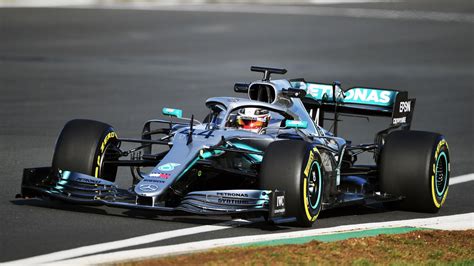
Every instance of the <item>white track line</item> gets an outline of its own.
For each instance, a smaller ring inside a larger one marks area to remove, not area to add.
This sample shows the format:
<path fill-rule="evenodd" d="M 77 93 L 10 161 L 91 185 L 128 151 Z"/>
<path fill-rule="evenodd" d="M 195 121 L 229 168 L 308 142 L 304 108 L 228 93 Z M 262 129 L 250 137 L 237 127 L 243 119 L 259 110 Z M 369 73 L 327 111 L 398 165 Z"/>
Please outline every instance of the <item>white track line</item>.
<path fill-rule="evenodd" d="M 27 7 L 25 8 L 34 7 L 32 8 L 41 7 L 55 7 L 63 6 L 86 5 L 92 5 L 97 4 L 97 1 L 93 0 L 40 0 L 42 1 L 36 0 L 0 0 L 0 7 L 11 7 L 15 8 L 20 7 Z"/>
<path fill-rule="evenodd" d="M 291 6 L 269 5 L 253 5 L 223 4 L 215 5 L 211 4 L 195 5 L 156 5 L 152 3 L 140 2 L 142 3 L 103 5 L 94 5 L 89 8 L 108 9 L 135 10 L 149 10 L 170 11 L 193 12 L 207 12 L 230 13 L 270 14 L 283 15 L 327 16 L 331 16 L 359 18 L 389 19 L 422 20 L 444 22 L 457 22 L 474 23 L 474 15 L 467 13 L 436 12 L 432 11 L 393 10 L 353 8 L 328 7 L 320 6 Z"/>
<path fill-rule="evenodd" d="M 46 6 L 60 8 L 110 9 L 129 10 L 147 10 L 170 11 L 193 12 L 243 13 L 258 14 L 293 15 L 318 16 L 329 16 L 359 18 L 385 19 L 406 20 L 420 20 L 446 22 L 474 23 L 474 15 L 467 13 L 437 12 L 433 11 L 395 10 L 377 9 L 351 8 L 328 7 L 317 5 L 304 6 L 270 5 L 230 4 L 195 4 L 171 5 L 149 2 L 134 2 L 132 3 L 93 4 L 77 5 L 53 5 L 43 4 L 33 5 L 30 7 L 39 6 Z M 0 3 L 0 7 L 14 7 L 15 5 L 6 3 L 6 4 Z M 75 0 L 80 2 L 82 0 Z"/>
<path fill-rule="evenodd" d="M 150 243 L 167 239 L 183 236 L 214 231 L 221 230 L 245 224 L 251 223 L 250 221 L 242 220 L 235 220 L 213 225 L 208 225 L 196 227 L 175 230 L 136 237 L 128 239 L 81 247 L 28 258 L 18 260 L 9 262 L 7 263 L 28 264 L 34 264 L 49 263 L 97 253 L 109 251 L 121 248 L 125 248 L 138 245 Z M 314 230 L 301 231 L 304 237 L 305 232 L 315 232 L 319 234 L 346 230 L 365 229 L 359 225 L 339 226 L 339 227 L 318 229 Z M 474 180 L 474 173 L 451 178 L 450 181 L 450 185 L 457 184 Z M 254 236 L 261 241 L 265 241 L 264 236 L 260 235 Z M 95 255 L 98 256 L 106 256 L 96 258 L 111 258 L 107 253 L 102 255 Z M 252 237 L 244 237 L 246 236 L 236 239 L 248 239 L 252 240 Z M 461 225 L 452 223 L 453 226 L 458 227 Z M 285 233 L 281 234 L 274 234 L 279 236 L 285 236 Z M 395 221 L 390 223 L 402 222 L 404 221 Z M 373 225 L 381 225 L 381 223 L 377 223 Z M 371 225 L 373 224 L 367 224 L 364 226 Z M 226 240 L 218 240 L 224 242 Z M 118 253 L 108 253 L 111 254 L 116 254 Z M 166 253 L 159 253 L 162 255 Z M 289 233 L 292 234 L 299 232 Z M 117 254 L 123 254 L 120 252 Z M 90 256 L 90 258 L 95 256 Z M 439 218 L 431 218 L 435 219 Z M 420 219 L 424 220 L 428 219 Z M 300 236 L 292 236 L 296 237 Z"/>
<path fill-rule="evenodd" d="M 51 7 L 66 6 L 89 5 L 109 5 L 124 4 L 124 0 L 48 0 L 0 0 L 0 7 Z M 249 0 L 240 1 L 241 4 L 260 4 L 276 4 L 280 5 L 283 4 L 287 5 L 296 4 L 336 4 L 359 3 L 393 2 L 399 1 L 401 0 Z M 228 0 L 171 0 L 139 1 L 130 1 L 125 2 L 125 4 L 130 5 L 138 5 L 142 6 L 146 5 L 151 6 L 165 6 L 197 4 L 228 4 L 232 2 Z"/>
<path fill-rule="evenodd" d="M 474 181 L 474 173 L 470 173 L 472 174 L 468 174 L 451 178 L 449 180 L 449 185 L 453 185 L 466 182 L 473 181 Z"/>
<path fill-rule="evenodd" d="M 150 243 L 167 239 L 208 232 L 232 228 L 244 224 L 248 224 L 252 222 L 245 220 L 238 219 L 234 220 L 212 225 L 207 225 L 176 230 L 157 233 L 121 240 L 81 247 L 32 257 L 8 262 L 10 264 L 33 265 L 48 263 L 61 260 L 103 252 L 123 248 Z"/>
<path fill-rule="evenodd" d="M 456 215 L 428 218 L 395 221 L 376 223 L 370 223 L 355 225 L 347 225 L 328 228 L 298 231 L 294 232 L 239 237 L 209 240 L 173 245 L 123 251 L 105 254 L 101 254 L 57 262 L 52 264 L 67 264 L 82 265 L 97 264 L 126 261 L 140 260 L 165 256 L 182 254 L 202 251 L 214 248 L 266 241 L 296 238 L 359 230 L 366 230 L 383 228 L 404 227 L 413 227 L 456 230 L 474 229 L 474 213 Z"/>

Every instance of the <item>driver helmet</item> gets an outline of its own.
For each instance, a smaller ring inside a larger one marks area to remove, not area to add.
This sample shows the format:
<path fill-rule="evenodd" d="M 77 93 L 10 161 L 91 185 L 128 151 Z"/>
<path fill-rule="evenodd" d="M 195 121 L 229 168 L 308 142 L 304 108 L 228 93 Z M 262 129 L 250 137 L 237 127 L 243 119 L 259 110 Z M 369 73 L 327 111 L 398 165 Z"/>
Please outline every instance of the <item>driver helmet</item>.
<path fill-rule="evenodd" d="M 251 131 L 257 133 L 263 128 L 267 127 L 270 120 L 270 115 L 268 110 L 257 108 L 244 108 L 239 110 L 237 115 L 236 122 L 238 128 Z"/>

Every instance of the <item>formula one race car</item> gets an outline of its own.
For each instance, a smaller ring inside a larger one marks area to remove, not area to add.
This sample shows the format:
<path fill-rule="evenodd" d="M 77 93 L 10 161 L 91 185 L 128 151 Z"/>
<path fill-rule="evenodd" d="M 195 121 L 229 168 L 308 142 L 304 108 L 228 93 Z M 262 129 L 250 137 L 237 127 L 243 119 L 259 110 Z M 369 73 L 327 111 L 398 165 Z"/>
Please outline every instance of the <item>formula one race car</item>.
<path fill-rule="evenodd" d="M 273 222 L 291 222 L 299 226 L 311 226 L 322 210 L 355 204 L 386 203 L 402 209 L 425 212 L 437 212 L 444 203 L 448 191 L 450 171 L 450 156 L 447 142 L 443 136 L 435 133 L 409 130 L 416 101 L 403 91 L 358 87 L 342 90 L 339 83 L 326 84 L 296 80 L 271 80 L 271 74 L 286 74 L 286 69 L 251 67 L 252 71 L 263 73 L 263 79 L 250 83 L 237 83 L 234 87 L 235 92 L 247 94 L 249 98 L 221 97 L 210 98 L 205 102 L 209 112 L 202 122 L 192 118 L 184 118 L 180 109 L 163 108 L 163 114 L 170 116 L 170 120 L 153 119 L 145 122 L 140 139 L 120 138 L 110 125 L 92 120 L 72 120 L 66 124 L 58 138 L 51 167 L 29 168 L 24 170 L 20 198 L 43 197 L 87 205 L 103 205 L 122 208 L 151 210 L 157 213 L 243 216 L 262 216 Z M 391 118 L 390 126 L 376 134 L 374 143 L 355 145 L 337 136 L 339 117 L 346 116 L 378 116 Z M 129 189 L 120 189 L 115 182 L 118 166 L 131 167 L 132 184 Z M 364 152 L 373 152 L 374 165 L 356 165 L 357 155 Z M 322 127 L 324 121 L 332 121 L 332 133 Z M 134 147 L 125 150 L 125 144 Z"/>

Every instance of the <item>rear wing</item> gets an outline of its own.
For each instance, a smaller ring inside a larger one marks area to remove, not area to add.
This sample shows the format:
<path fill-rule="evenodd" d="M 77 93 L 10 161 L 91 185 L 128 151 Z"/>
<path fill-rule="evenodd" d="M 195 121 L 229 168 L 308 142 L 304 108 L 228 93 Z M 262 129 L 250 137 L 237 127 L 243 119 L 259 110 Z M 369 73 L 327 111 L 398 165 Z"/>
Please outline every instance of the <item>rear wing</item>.
<path fill-rule="evenodd" d="M 406 128 L 410 128 L 416 100 L 408 98 L 408 92 L 388 89 L 360 87 L 353 87 L 346 90 L 342 90 L 339 83 L 330 84 L 313 82 L 308 82 L 302 79 L 289 80 L 293 88 L 302 89 L 306 91 L 306 95 L 302 100 L 304 105 L 312 117 L 318 125 L 323 126 L 324 120 L 337 120 L 338 114 L 349 114 L 365 116 L 379 116 L 391 118 L 391 126 L 401 126 Z M 334 113 L 334 119 L 329 119 L 324 117 L 325 112 Z"/>

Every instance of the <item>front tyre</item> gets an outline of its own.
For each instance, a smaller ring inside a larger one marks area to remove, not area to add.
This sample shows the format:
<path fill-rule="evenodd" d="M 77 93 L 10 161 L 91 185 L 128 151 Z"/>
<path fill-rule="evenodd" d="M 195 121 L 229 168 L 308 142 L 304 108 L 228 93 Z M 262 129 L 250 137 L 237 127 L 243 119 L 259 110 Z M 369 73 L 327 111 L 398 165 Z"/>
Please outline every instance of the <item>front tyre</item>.
<path fill-rule="evenodd" d="M 445 201 L 448 193 L 450 172 L 450 157 L 448 145 L 446 139 L 441 135 L 435 133 L 418 131 L 396 131 L 388 135 L 381 154 L 380 167 L 381 191 L 397 196 L 402 196 L 403 198 L 399 205 L 401 209 L 424 212 L 429 212 L 433 213 L 438 212 Z"/>
<path fill-rule="evenodd" d="M 306 142 L 294 140 L 282 140 L 270 144 L 266 150 L 261 167 L 259 183 L 260 189 L 273 190 L 285 190 L 286 216 L 292 217 L 296 217 L 296 226 L 310 227 L 317 218 L 321 209 L 323 194 L 323 173 L 321 157 L 317 148 Z"/>
<path fill-rule="evenodd" d="M 114 130 L 110 125 L 98 121 L 79 119 L 68 121 L 64 127 L 59 136 L 57 141 L 53 158 L 52 166 L 55 170 L 59 169 L 77 172 L 104 179 L 111 181 L 115 181 L 117 170 L 117 166 L 112 164 L 110 165 L 104 164 L 104 161 L 116 160 L 112 146 L 117 145 L 117 135 Z"/>

